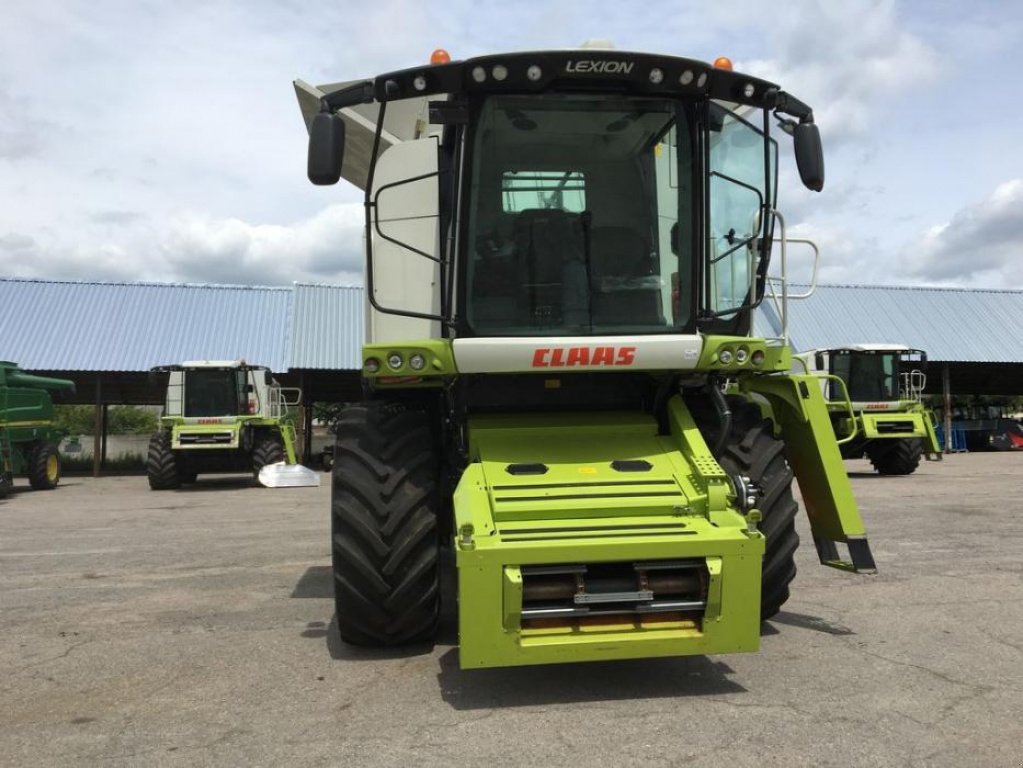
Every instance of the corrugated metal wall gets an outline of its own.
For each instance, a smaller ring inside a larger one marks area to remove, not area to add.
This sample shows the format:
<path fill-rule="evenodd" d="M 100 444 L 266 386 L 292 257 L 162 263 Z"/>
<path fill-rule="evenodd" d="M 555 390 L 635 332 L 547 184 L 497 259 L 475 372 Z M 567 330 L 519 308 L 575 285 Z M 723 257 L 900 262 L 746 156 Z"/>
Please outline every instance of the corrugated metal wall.
<path fill-rule="evenodd" d="M 31 280 L 0 279 L 0 357 L 32 370 L 101 371 L 144 371 L 156 365 L 199 359 L 239 359 L 281 370 L 286 370 L 292 289 L 173 284 L 58 282 Z"/>
<path fill-rule="evenodd" d="M 195 359 L 244 359 L 276 370 L 358 370 L 364 334 L 363 288 L 306 284 L 278 288 L 174 284 L 64 282 L 0 278 L 0 359 L 13 361 L 30 370 L 67 371 L 145 371 L 153 366 Z M 790 338 L 797 351 L 856 343 L 901 343 L 925 350 L 931 360 L 985 363 L 1023 363 L 1023 291 L 1001 291 L 871 286 L 821 285 L 810 299 L 790 302 Z M 775 336 L 781 333 L 769 298 L 755 315 L 758 335 Z"/>
<path fill-rule="evenodd" d="M 820 285 L 810 299 L 789 301 L 789 334 L 792 345 L 799 351 L 836 347 L 852 343 L 897 343 L 924 350 L 930 359 L 953 362 L 1000 363 L 1023 363 L 1023 291 L 1012 291 L 876 286 Z M 769 298 L 765 300 L 756 317 L 756 330 L 759 335 L 780 336 L 780 327 Z M 792 286 L 796 293 L 806 286 Z"/>
<path fill-rule="evenodd" d="M 289 363 L 290 369 L 308 369 L 361 370 L 361 348 L 365 336 L 364 327 L 363 288 L 295 283 L 294 289 L 293 316 Z"/>

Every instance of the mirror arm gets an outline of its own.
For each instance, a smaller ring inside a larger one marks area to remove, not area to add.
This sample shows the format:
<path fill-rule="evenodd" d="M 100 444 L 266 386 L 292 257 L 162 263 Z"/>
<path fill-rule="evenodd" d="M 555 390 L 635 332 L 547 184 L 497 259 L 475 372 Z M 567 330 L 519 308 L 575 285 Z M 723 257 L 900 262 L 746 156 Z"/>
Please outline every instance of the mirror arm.
<path fill-rule="evenodd" d="M 801 124 L 810 124 L 814 123 L 813 111 L 808 105 L 795 97 L 783 91 L 772 89 L 764 98 L 769 101 L 768 108 L 773 108 L 776 113 L 786 114 L 799 119 Z"/>
<path fill-rule="evenodd" d="M 374 99 L 374 87 L 372 81 L 364 81 L 326 94 L 320 99 L 321 111 L 329 113 L 343 108 L 360 104 L 371 103 Z"/>

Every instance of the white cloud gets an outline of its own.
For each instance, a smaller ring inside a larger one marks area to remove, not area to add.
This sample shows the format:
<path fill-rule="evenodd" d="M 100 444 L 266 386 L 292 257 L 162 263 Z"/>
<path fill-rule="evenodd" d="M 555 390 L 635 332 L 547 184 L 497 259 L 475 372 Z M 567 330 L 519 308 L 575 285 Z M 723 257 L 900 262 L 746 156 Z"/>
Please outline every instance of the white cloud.
<path fill-rule="evenodd" d="M 217 280 L 264 283 L 358 275 L 361 256 L 361 198 L 352 187 L 314 188 L 304 178 L 305 134 L 289 81 L 331 82 L 413 65 L 441 46 L 458 58 L 496 51 L 569 47 L 589 38 L 610 38 L 623 50 L 662 51 L 708 60 L 730 54 L 739 68 L 772 79 L 814 107 L 827 149 L 828 189 L 821 197 L 802 190 L 792 171 L 790 143 L 782 137 L 782 205 L 791 225 L 821 235 L 828 280 L 887 279 L 895 244 L 925 216 L 947 216 L 1003 177 L 1023 175 L 1023 168 L 1004 168 L 1017 141 L 1019 107 L 992 85 L 998 79 L 970 77 L 969 66 L 988 50 L 998 50 L 1001 71 L 1018 69 L 1020 21 L 1001 4 L 975 0 L 968 19 L 948 4 L 898 4 L 889 0 L 797 0 L 767 8 L 758 0 L 686 1 L 644 12 L 624 2 L 453 0 L 439 5 L 400 0 L 310 8 L 294 1 L 123 3 L 111 0 L 14 3 L 0 25 L 0 261 L 0 273 L 62 278 Z M 970 138 L 971 154 L 948 184 L 934 181 L 941 159 L 917 174 L 922 150 L 940 132 L 954 134 L 944 149 Z M 998 114 L 978 126 L 976 114 Z M 984 86 L 999 97 L 985 101 Z M 931 111 L 919 106 L 930 93 Z"/>
<path fill-rule="evenodd" d="M 999 184 L 985 200 L 964 207 L 947 221 L 932 227 L 917 240 L 905 246 L 901 257 L 902 271 L 909 277 L 959 285 L 982 285 L 1017 289 L 1023 281 L 1023 179 L 1017 178 Z"/>
<path fill-rule="evenodd" d="M 940 71 L 939 56 L 933 48 L 905 28 L 893 0 L 851 0 L 823 3 L 816 0 L 799 0 L 786 5 L 786 14 L 773 14 L 766 30 L 772 41 L 772 55 L 739 62 L 740 68 L 774 81 L 813 106 L 825 140 L 832 146 L 864 134 L 878 122 L 878 110 L 889 99 L 934 80 Z M 760 4 L 749 5 L 750 18 L 759 20 L 763 17 L 753 9 Z"/>
<path fill-rule="evenodd" d="M 286 225 L 253 224 L 235 218 L 217 219 L 188 212 L 157 226 L 148 219 L 132 219 L 130 225 L 119 227 L 117 242 L 103 242 L 70 246 L 52 237 L 42 242 L 26 234 L 10 233 L 0 238 L 0 274 L 24 277 L 114 280 L 144 280 L 279 285 L 297 281 L 361 283 L 363 216 L 361 204 L 334 204 L 311 217 Z"/>

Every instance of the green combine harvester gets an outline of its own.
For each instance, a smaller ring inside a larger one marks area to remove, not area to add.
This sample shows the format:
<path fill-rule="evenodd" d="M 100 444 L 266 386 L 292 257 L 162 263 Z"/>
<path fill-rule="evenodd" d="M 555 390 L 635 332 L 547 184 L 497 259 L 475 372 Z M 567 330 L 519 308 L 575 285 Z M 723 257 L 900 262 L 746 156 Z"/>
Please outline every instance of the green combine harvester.
<path fill-rule="evenodd" d="M 37 376 L 23 371 L 14 363 L 0 361 L 0 496 L 7 494 L 12 487 L 14 475 L 26 475 L 32 488 L 38 490 L 50 490 L 57 486 L 61 477 L 61 463 L 58 445 L 65 433 L 54 425 L 54 411 L 49 391 L 75 390 L 74 383 L 69 380 Z"/>
<path fill-rule="evenodd" d="M 926 353 L 898 344 L 856 344 L 829 349 L 813 350 L 797 356 L 808 370 L 828 375 L 825 389 L 834 429 L 844 458 L 851 459 L 867 457 L 880 475 L 909 475 L 917 470 L 922 456 L 930 461 L 943 459 L 934 424 L 933 413 L 921 402 L 925 384 Z"/>
<path fill-rule="evenodd" d="M 784 606 L 797 566 L 793 476 L 799 482 L 820 562 L 845 571 L 873 573 L 874 564 L 817 377 L 790 372 L 791 351 L 781 340 L 750 337 L 752 311 L 763 300 L 772 241 L 786 247 L 784 221 L 775 208 L 778 168 L 775 124 L 792 136 L 801 180 L 812 191 L 823 188 L 821 141 L 809 107 L 773 83 L 731 71 L 731 64 L 593 48 L 511 53 L 454 61 L 438 50 L 429 64 L 333 85 L 295 84 L 310 138 L 307 175 L 318 185 L 345 179 L 365 191 L 367 340 L 361 355 L 365 400 L 345 408 L 338 423 L 331 506 L 334 587 L 339 634 L 349 644 L 391 646 L 432 640 L 439 625 L 441 549 L 451 549 L 456 570 L 462 668 L 757 651 L 761 624 Z"/>
<path fill-rule="evenodd" d="M 154 373 L 168 373 L 165 407 L 160 430 L 150 440 L 147 461 L 147 474 L 151 490 L 170 490 L 194 482 L 199 474 L 250 471 L 257 480 L 263 467 L 284 461 L 288 465 L 296 464 L 294 428 L 286 420 L 288 406 L 298 404 L 300 390 L 280 387 L 268 368 L 239 361 L 193 361 L 154 369 Z"/>

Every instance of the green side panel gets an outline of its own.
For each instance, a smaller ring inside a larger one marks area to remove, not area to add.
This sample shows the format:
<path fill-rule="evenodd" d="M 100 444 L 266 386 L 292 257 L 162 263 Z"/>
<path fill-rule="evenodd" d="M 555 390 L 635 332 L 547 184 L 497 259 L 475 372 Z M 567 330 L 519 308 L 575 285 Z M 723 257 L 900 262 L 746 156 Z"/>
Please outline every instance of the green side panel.
<path fill-rule="evenodd" d="M 923 409 L 926 434 L 924 445 L 925 452 L 940 459 L 942 456 L 942 448 L 939 442 L 935 428 L 935 418 L 933 412 L 928 409 Z"/>
<path fill-rule="evenodd" d="M 658 437 L 656 423 L 646 415 L 621 413 L 488 416 L 470 418 L 469 431 L 472 461 L 454 492 L 455 547 L 459 581 L 460 662 L 463 668 L 753 651 L 759 647 L 760 579 L 764 540 L 731 505 L 726 478 L 701 441 L 692 448 L 685 443 L 691 421 L 680 400 L 674 403 L 672 434 Z M 623 613 L 597 620 L 523 621 L 526 570 L 538 566 L 640 568 L 686 562 L 702 573 L 703 609 L 675 614 Z"/>
<path fill-rule="evenodd" d="M 0 386 L 22 387 L 55 390 L 74 390 L 75 386 L 71 380 L 40 376 L 23 371 L 15 364 L 0 360 Z"/>
<path fill-rule="evenodd" d="M 285 454 L 285 462 L 290 465 L 297 464 L 297 456 L 295 448 L 296 436 L 296 432 L 291 424 L 283 423 L 280 426 L 280 431 Z"/>
<path fill-rule="evenodd" d="M 705 337 L 704 344 L 697 366 L 697 370 L 730 373 L 785 371 L 792 367 L 791 349 L 787 346 L 768 345 L 765 339 L 713 335 Z"/>
<path fill-rule="evenodd" d="M 894 411 L 890 412 L 862 412 L 859 417 L 861 433 L 867 438 L 872 439 L 923 438 L 927 437 L 926 415 L 920 411 Z"/>
<path fill-rule="evenodd" d="M 0 424 L 7 424 L 23 422 L 49 421 L 53 419 L 54 412 L 51 398 L 45 390 L 40 389 L 17 387 L 3 387 L 3 394 L 0 398 Z"/>
<path fill-rule="evenodd" d="M 171 419 L 171 446 L 173 450 L 234 450 L 240 448 L 240 441 L 242 422 L 236 421 L 229 423 L 208 423 L 196 424 L 184 423 L 179 419 Z"/>
<path fill-rule="evenodd" d="M 826 402 L 817 378 L 807 374 L 777 375 L 744 377 L 738 385 L 743 392 L 760 394 L 768 401 L 785 443 L 787 456 L 797 480 L 821 560 L 826 565 L 867 572 L 875 570 L 866 543 L 866 532 L 856 504 L 831 423 Z M 851 562 L 840 560 L 834 548 L 834 542 L 854 543 L 850 548 Z"/>
<path fill-rule="evenodd" d="M 451 339 L 427 339 L 381 344 L 368 344 L 363 346 L 363 361 L 362 376 L 377 386 L 399 386 L 404 387 L 439 386 L 443 377 L 457 375 Z M 401 362 L 396 366 L 389 364 L 395 355 Z M 422 367 L 413 367 L 413 361 L 422 359 Z M 376 361 L 377 366 L 375 371 L 366 361 Z"/>

